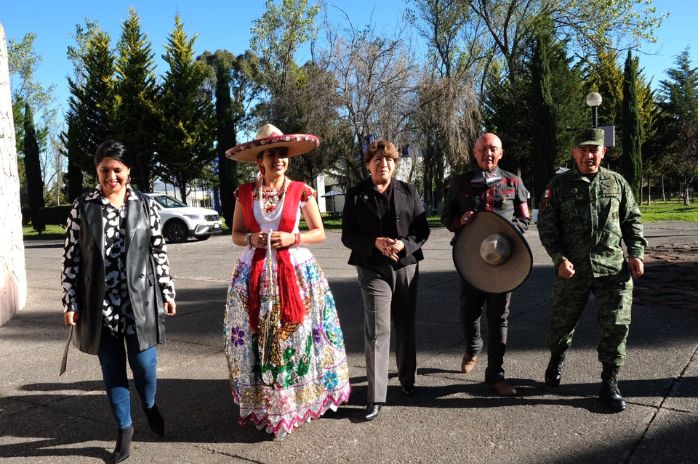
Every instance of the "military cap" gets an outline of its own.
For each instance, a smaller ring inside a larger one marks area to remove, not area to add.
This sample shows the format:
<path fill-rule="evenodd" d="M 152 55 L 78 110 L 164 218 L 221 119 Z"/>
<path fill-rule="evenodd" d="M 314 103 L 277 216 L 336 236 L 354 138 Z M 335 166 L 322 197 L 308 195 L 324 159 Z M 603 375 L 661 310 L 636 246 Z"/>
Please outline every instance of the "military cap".
<path fill-rule="evenodd" d="M 605 133 L 603 129 L 597 128 L 590 128 L 579 131 L 576 135 L 574 141 L 576 146 L 593 145 L 600 146 L 604 146 Z"/>

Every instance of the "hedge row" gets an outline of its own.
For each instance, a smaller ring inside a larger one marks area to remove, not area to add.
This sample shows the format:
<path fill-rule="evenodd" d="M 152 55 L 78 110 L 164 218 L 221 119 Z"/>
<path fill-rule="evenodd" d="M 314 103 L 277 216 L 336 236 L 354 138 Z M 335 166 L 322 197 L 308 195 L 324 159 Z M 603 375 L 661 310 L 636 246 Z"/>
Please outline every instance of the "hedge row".
<path fill-rule="evenodd" d="M 72 205 L 59 205 L 61 206 L 47 207 L 42 208 L 40 212 L 41 218 L 44 224 L 58 225 L 65 226 L 67 219 L 69 213 Z M 28 225 L 31 221 L 31 214 L 29 208 L 22 208 L 22 225 Z"/>

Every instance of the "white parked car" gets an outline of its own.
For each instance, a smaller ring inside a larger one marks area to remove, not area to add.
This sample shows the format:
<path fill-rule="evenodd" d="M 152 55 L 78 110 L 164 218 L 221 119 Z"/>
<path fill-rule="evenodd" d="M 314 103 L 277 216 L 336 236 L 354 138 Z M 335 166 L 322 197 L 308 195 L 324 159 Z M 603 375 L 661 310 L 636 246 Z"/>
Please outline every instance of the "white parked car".
<path fill-rule="evenodd" d="M 189 237 L 193 237 L 198 240 L 206 240 L 213 234 L 220 233 L 222 230 L 220 217 L 216 210 L 198 207 L 190 207 L 178 200 L 165 194 L 147 193 L 147 195 L 153 198 L 160 210 L 163 234 L 167 241 L 173 243 L 186 241 Z"/>

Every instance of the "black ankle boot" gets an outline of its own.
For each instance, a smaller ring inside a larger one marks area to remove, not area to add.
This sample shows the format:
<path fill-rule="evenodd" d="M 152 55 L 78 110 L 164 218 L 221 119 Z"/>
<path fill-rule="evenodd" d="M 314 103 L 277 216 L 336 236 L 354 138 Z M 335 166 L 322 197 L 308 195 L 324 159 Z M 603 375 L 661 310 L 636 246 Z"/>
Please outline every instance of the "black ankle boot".
<path fill-rule="evenodd" d="M 560 385 L 561 381 L 562 372 L 565 355 L 564 353 L 552 353 L 550 359 L 549 363 L 545 372 L 545 382 L 548 386 L 555 387 Z"/>
<path fill-rule="evenodd" d="M 164 437 L 164 420 L 155 404 L 150 408 L 144 409 L 145 414 L 150 428 L 151 430 L 162 438 Z"/>
<path fill-rule="evenodd" d="M 617 376 L 619 372 L 619 368 L 614 366 L 604 365 L 604 367 L 601 375 L 602 383 L 599 398 L 612 412 L 620 412 L 626 409 L 626 403 L 619 390 L 617 382 Z"/>
<path fill-rule="evenodd" d="M 130 428 L 124 429 L 119 429 L 115 449 L 112 456 L 112 463 L 115 464 L 121 462 L 125 460 L 129 457 L 130 453 L 130 447 L 132 438 L 134 431 L 133 426 L 128 427 Z"/>

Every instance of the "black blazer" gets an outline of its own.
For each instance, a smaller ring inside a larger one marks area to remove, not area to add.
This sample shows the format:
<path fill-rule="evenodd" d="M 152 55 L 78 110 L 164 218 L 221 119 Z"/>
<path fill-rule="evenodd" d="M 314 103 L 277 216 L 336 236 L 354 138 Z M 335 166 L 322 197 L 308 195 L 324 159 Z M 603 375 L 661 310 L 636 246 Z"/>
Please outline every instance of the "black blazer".
<path fill-rule="evenodd" d="M 382 222 L 372 197 L 374 186 L 371 179 L 367 179 L 350 190 L 346 196 L 343 214 L 342 233 L 342 242 L 351 252 L 348 264 L 369 268 L 382 264 L 392 264 L 399 267 L 416 263 L 423 259 L 421 247 L 428 239 L 430 232 L 425 211 L 416 189 L 403 181 L 392 179 L 392 185 L 390 201 L 396 214 L 396 227 L 398 238 L 404 242 L 405 247 L 399 255 L 399 262 L 395 263 L 380 253 L 374 245 L 375 239 L 382 235 Z"/>

